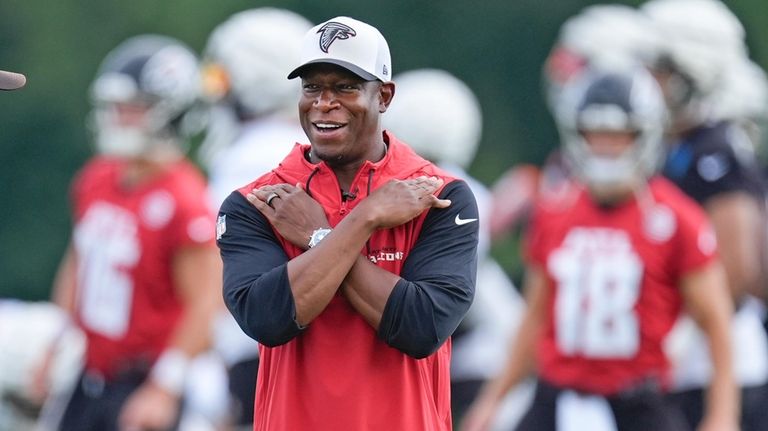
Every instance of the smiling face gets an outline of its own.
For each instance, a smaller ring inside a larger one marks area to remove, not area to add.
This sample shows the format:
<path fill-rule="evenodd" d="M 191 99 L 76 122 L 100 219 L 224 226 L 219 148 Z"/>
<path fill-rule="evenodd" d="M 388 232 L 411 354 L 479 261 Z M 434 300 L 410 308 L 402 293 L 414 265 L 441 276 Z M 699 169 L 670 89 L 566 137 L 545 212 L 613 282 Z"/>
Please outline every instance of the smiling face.
<path fill-rule="evenodd" d="M 299 115 L 302 126 L 312 145 L 312 162 L 322 160 L 334 167 L 360 165 L 366 160 L 376 161 L 382 156 L 384 147 L 380 124 L 380 114 L 385 112 L 394 94 L 394 84 L 377 81 L 366 81 L 343 68 L 330 64 L 316 64 L 302 74 L 302 93 L 299 103 Z"/>

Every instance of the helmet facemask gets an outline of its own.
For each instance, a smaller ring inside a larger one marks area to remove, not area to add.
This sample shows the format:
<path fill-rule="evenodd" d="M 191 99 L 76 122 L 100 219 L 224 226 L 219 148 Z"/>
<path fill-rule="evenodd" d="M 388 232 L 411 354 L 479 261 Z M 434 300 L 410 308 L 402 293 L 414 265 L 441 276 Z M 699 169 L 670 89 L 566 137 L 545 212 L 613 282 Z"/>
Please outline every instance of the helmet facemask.
<path fill-rule="evenodd" d="M 657 170 L 661 154 L 661 139 L 663 127 L 664 109 L 660 91 L 650 75 L 644 70 L 639 68 L 630 71 L 605 73 L 590 71 L 569 85 L 564 106 L 557 117 L 564 140 L 564 152 L 571 169 L 587 187 L 596 200 L 608 204 L 616 202 L 642 186 Z M 626 146 L 622 152 L 616 148 Z M 623 145 L 629 139 L 630 145 Z"/>
<path fill-rule="evenodd" d="M 160 161 L 180 157 L 182 153 L 182 141 L 176 132 L 171 130 L 171 126 L 163 125 L 161 121 L 157 121 L 152 108 L 148 109 L 142 106 L 113 104 L 95 108 L 93 115 L 96 148 L 100 154 L 129 159 L 143 159 Z M 120 118 L 126 115 L 119 112 L 127 109 L 147 109 L 141 115 L 144 121 L 133 124 L 127 124 Z"/>

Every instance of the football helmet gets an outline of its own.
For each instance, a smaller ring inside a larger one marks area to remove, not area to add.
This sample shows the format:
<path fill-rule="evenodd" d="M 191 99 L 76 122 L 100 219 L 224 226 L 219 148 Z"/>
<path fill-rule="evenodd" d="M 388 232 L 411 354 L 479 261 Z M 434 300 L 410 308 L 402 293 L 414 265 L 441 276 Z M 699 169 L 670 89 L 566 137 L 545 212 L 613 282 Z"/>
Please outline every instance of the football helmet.
<path fill-rule="evenodd" d="M 577 75 L 589 65 L 600 67 L 619 67 L 625 64 L 648 61 L 656 55 L 660 41 L 648 18 L 630 6 L 615 4 L 590 5 L 567 20 L 561 26 L 557 40 L 546 60 L 543 70 L 544 85 L 548 103 L 552 106 L 556 105 L 559 92 L 567 80 Z"/>
<path fill-rule="evenodd" d="M 178 40 L 158 35 L 140 35 L 128 39 L 111 51 L 103 61 L 91 86 L 92 118 L 96 134 L 96 147 L 99 152 L 106 155 L 131 158 L 155 158 L 179 153 L 179 147 L 186 124 L 184 118 L 200 95 L 200 79 L 198 62 L 194 53 Z M 131 121 L 125 121 L 125 111 L 130 113 Z"/>
<path fill-rule="evenodd" d="M 287 10 L 269 7 L 263 7 L 236 13 L 215 28 L 209 38 L 204 53 L 204 78 L 206 94 L 216 100 L 226 98 L 247 116 L 258 116 L 289 108 L 294 108 L 299 96 L 299 87 L 286 77 L 299 61 L 302 38 L 313 25 L 299 14 Z"/>
<path fill-rule="evenodd" d="M 744 58 L 728 65 L 724 72 L 723 78 L 713 93 L 713 115 L 714 119 L 739 120 L 754 120 L 765 119 L 768 115 L 768 79 L 765 72 L 760 66 L 748 59 Z"/>
<path fill-rule="evenodd" d="M 662 135 L 665 124 L 665 107 L 661 90 L 651 74 L 640 65 L 608 69 L 591 68 L 567 84 L 562 94 L 562 107 L 555 116 L 561 133 L 565 160 L 572 172 L 576 175 L 592 190 L 611 190 L 633 188 L 656 172 L 661 158 Z M 586 132 L 630 132 L 634 134 L 634 142 L 630 149 L 617 157 L 595 156 L 582 134 Z"/>
<path fill-rule="evenodd" d="M 716 120 L 724 120 L 731 121 L 737 128 L 745 133 L 744 137 L 749 143 L 749 149 L 754 153 L 756 152 L 761 159 L 768 157 L 765 139 L 765 131 L 768 126 L 768 78 L 764 70 L 759 65 L 746 58 L 741 61 L 730 64 L 726 70 L 724 78 L 713 94 L 713 107 L 712 118 Z"/>
<path fill-rule="evenodd" d="M 305 34 L 313 25 L 301 15 L 288 10 L 270 7 L 261 7 L 236 13 L 217 26 L 209 36 L 203 56 L 203 90 L 207 101 L 212 105 L 206 137 L 199 151 L 199 159 L 209 165 L 219 152 L 234 141 L 244 121 L 273 114 L 292 118 L 296 116 L 295 106 L 299 97 L 299 85 L 287 79 L 288 73 L 299 63 L 301 43 Z"/>
<path fill-rule="evenodd" d="M 420 155 L 434 162 L 453 164 L 465 169 L 469 167 L 479 146 L 482 132 L 482 113 L 478 99 L 469 87 L 456 77 L 444 70 L 432 69 L 420 69 L 401 73 L 393 78 L 396 88 L 396 95 L 382 119 L 383 128 L 391 131 L 414 149 Z"/>
<path fill-rule="evenodd" d="M 661 47 L 655 61 L 651 66 L 657 71 L 668 76 L 665 91 L 666 102 L 674 117 L 675 122 L 696 125 L 710 119 L 714 102 L 711 98 L 724 77 L 729 65 L 747 57 L 747 49 L 745 43 L 745 30 L 736 16 L 720 0 L 650 0 L 643 5 L 641 9 L 652 21 L 665 42 Z"/>

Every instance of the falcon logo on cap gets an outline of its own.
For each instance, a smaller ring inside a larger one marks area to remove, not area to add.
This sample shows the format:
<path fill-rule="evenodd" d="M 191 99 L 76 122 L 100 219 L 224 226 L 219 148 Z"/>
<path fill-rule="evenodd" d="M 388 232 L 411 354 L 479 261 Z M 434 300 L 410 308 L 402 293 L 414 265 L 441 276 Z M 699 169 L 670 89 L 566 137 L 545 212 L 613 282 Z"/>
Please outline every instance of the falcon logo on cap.
<path fill-rule="evenodd" d="M 344 24 L 336 22 L 328 22 L 317 31 L 317 33 L 321 33 L 319 40 L 320 49 L 327 54 L 331 44 L 338 39 L 347 39 L 356 36 L 355 30 Z"/>

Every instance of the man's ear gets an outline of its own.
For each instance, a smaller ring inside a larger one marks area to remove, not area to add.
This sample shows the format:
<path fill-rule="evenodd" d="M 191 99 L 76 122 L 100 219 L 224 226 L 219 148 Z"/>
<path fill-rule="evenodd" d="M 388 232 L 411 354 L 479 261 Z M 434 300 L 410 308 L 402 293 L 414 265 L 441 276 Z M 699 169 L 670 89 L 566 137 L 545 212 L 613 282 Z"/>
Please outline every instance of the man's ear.
<path fill-rule="evenodd" d="M 381 84 L 379 92 L 380 95 L 379 112 L 382 113 L 386 112 L 394 96 L 395 92 L 395 86 L 394 82 L 387 82 Z"/>

